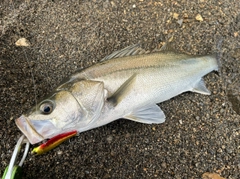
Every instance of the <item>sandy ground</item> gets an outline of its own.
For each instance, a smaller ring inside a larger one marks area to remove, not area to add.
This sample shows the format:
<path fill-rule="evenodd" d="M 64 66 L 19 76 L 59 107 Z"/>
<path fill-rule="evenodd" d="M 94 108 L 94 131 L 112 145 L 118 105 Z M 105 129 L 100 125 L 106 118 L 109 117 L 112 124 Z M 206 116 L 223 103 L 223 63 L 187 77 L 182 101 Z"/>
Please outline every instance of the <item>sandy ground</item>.
<path fill-rule="evenodd" d="M 51 1 L 33 1 L 29 0 L 21 1 L 14 1 L 2 0 L 0 4 L 0 129 L 0 149 L 1 153 L 0 172 L 1 176 L 10 159 L 15 143 L 21 135 L 13 120 L 35 104 L 35 98 L 39 99 L 55 88 L 64 77 L 71 74 L 78 68 L 82 68 L 92 65 L 111 52 L 139 42 L 146 49 L 159 48 L 168 39 L 173 36 L 173 48 L 179 51 L 195 55 L 212 53 L 216 51 L 217 42 L 222 38 L 221 57 L 222 67 L 219 75 L 212 73 L 204 77 L 208 88 L 212 91 L 212 95 L 208 96 L 192 93 L 186 93 L 160 104 L 167 117 L 166 123 L 158 125 L 151 125 L 141 124 L 126 120 L 120 120 L 99 128 L 83 133 L 79 136 L 73 138 L 43 156 L 36 156 L 29 154 L 24 164 L 24 178 L 154 178 L 201 178 L 205 172 L 216 173 L 224 178 L 235 179 L 240 179 L 240 46 L 240 0 L 199 0 L 189 1 L 185 0 L 167 1 L 137 0 L 111 0 Z M 28 39 L 31 45 L 27 47 L 17 47 L 14 42 L 23 37 Z"/>

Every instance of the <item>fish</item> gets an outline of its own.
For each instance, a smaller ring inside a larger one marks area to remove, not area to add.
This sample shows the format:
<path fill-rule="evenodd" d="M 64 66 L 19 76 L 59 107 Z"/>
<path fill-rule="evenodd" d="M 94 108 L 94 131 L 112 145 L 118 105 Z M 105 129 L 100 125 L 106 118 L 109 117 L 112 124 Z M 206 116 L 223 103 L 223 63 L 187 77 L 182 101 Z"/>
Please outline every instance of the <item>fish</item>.
<path fill-rule="evenodd" d="M 166 48 L 158 52 L 150 52 L 143 49 L 137 44 L 125 48 L 112 53 L 101 60 L 97 63 L 89 67 L 77 71 L 67 78 L 52 92 L 28 111 L 15 120 L 17 126 L 28 139 L 31 144 L 36 144 L 46 139 L 50 139 L 56 136 L 76 130 L 78 134 L 82 132 L 102 126 L 118 119 L 123 118 L 146 124 L 159 124 L 165 122 L 166 118 L 164 113 L 157 104 L 170 99 L 182 93 L 189 91 L 207 95 L 212 94 L 206 87 L 203 77 L 212 71 L 217 71 L 220 66 L 215 54 L 196 56 L 177 52 Z"/>

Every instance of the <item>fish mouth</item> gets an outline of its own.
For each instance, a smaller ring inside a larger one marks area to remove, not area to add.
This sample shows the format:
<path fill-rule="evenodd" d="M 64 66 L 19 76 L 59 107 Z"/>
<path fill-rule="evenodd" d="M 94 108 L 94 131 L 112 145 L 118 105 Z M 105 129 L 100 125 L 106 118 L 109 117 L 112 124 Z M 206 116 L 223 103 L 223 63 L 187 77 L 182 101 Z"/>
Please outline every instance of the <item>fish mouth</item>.
<path fill-rule="evenodd" d="M 45 139 L 43 136 L 36 131 L 29 121 L 29 119 L 25 116 L 23 115 L 21 116 L 17 119 L 15 121 L 16 124 L 21 131 L 28 139 L 31 144 L 35 144 L 39 142 L 40 142 Z"/>

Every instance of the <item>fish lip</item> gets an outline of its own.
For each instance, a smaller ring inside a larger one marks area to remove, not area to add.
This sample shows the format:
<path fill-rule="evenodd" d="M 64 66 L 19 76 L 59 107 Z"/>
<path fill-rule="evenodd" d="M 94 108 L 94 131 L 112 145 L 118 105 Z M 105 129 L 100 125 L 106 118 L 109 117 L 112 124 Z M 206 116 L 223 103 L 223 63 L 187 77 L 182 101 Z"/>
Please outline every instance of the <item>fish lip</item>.
<path fill-rule="evenodd" d="M 28 139 L 31 144 L 35 144 L 42 141 L 43 139 L 44 141 L 44 137 L 37 132 L 32 126 L 29 121 L 29 119 L 25 116 L 23 115 L 21 116 L 15 120 L 15 122 L 18 127 L 21 131 Z"/>

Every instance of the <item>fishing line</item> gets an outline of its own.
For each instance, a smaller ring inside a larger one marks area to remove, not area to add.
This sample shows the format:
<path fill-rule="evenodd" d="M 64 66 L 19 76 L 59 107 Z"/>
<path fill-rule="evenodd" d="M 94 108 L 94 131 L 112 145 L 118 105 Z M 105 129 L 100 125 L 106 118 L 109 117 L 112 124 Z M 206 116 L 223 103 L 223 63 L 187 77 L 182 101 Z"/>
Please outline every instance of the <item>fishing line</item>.
<path fill-rule="evenodd" d="M 31 76 L 33 84 L 34 92 L 34 97 L 36 108 L 37 110 L 37 97 L 36 84 L 35 83 L 33 71 L 30 65 L 30 63 L 25 50 L 24 48 L 23 51 L 26 59 L 26 63 L 27 62 L 30 69 Z"/>

